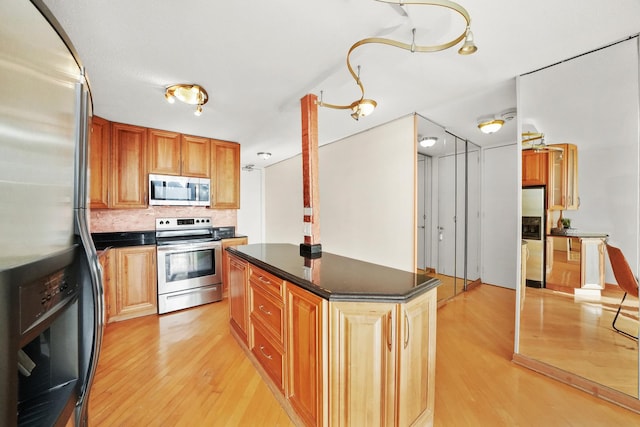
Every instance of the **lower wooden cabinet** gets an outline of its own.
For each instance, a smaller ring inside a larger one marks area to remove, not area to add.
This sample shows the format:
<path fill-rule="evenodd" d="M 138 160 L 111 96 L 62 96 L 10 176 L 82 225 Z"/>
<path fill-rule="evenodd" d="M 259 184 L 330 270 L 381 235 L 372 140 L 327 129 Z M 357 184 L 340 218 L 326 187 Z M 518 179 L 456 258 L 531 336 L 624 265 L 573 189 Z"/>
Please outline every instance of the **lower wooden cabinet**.
<path fill-rule="evenodd" d="M 226 277 L 228 273 L 228 265 L 229 255 L 225 249 L 232 246 L 244 245 L 248 243 L 247 237 L 235 237 L 237 238 L 223 239 L 222 242 L 222 271 L 223 293 L 223 297 L 228 297 L 228 281 Z"/>
<path fill-rule="evenodd" d="M 365 425 L 370 426 L 395 426 L 394 389 L 396 380 L 395 373 L 397 342 L 397 335 L 395 331 L 397 324 L 396 303 L 331 302 L 330 307 L 331 349 L 329 353 L 330 361 L 330 384 L 331 426 Z"/>
<path fill-rule="evenodd" d="M 233 330 L 246 346 L 248 342 L 247 338 L 248 330 L 248 262 L 234 256 L 229 256 L 228 261 L 228 272 L 226 276 L 228 285 L 230 324 Z"/>
<path fill-rule="evenodd" d="M 325 299 L 293 285 L 287 285 L 285 293 L 286 319 L 286 331 L 287 377 L 286 398 L 306 426 L 325 426 L 328 418 L 327 379 L 328 358 L 325 353 L 328 347 L 326 340 L 328 328 L 328 304 Z"/>
<path fill-rule="evenodd" d="M 382 303 L 339 301 L 330 302 L 308 291 L 274 276 L 235 256 L 229 255 L 229 283 L 230 325 L 234 333 L 296 424 L 310 426 L 416 426 L 433 425 L 434 402 L 436 289 L 432 289 L 406 303 Z"/>
<path fill-rule="evenodd" d="M 396 426 L 414 426 L 432 425 L 434 415 L 435 389 L 436 323 L 437 297 L 436 290 L 432 290 L 404 304 L 398 306 L 399 317 L 397 347 L 397 389 L 395 401 L 397 416 Z"/>
<path fill-rule="evenodd" d="M 104 274 L 103 278 L 105 290 L 106 320 L 109 323 L 157 313 L 157 283 L 156 250 L 155 246 L 135 246 L 133 247 L 115 248 L 107 250 L 100 258 Z"/>

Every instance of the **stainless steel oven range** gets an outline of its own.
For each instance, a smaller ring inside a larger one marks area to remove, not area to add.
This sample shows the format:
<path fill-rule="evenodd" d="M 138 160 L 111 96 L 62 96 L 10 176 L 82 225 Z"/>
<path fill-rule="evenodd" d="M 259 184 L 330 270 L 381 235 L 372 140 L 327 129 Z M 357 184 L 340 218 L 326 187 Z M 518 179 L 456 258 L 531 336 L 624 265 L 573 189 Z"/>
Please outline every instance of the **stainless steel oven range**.
<path fill-rule="evenodd" d="M 210 218 L 156 218 L 156 232 L 158 279 L 158 313 L 161 314 L 212 302 L 222 300 L 222 250 L 220 238 L 216 229 L 212 227 Z"/>

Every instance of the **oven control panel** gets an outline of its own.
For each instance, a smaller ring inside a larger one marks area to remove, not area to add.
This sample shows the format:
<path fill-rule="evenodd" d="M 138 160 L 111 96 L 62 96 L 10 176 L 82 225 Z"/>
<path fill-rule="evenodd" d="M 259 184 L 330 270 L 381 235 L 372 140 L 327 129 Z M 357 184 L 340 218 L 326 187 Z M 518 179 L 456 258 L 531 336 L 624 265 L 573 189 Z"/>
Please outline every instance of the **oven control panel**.
<path fill-rule="evenodd" d="M 207 217 L 197 217 L 193 218 L 156 218 L 156 230 L 179 229 L 202 228 L 211 227 L 211 218 Z"/>

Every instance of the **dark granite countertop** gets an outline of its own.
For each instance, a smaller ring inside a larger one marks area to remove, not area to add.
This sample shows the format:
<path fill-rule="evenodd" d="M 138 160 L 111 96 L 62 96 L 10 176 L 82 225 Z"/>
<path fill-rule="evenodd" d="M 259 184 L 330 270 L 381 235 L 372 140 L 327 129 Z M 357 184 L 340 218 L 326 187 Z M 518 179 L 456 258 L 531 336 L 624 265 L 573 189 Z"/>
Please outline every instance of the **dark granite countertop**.
<path fill-rule="evenodd" d="M 608 233 L 596 232 L 589 232 L 571 228 L 567 229 L 554 229 L 547 235 L 553 237 L 565 237 L 588 238 L 600 238 L 605 239 L 609 237 Z"/>
<path fill-rule="evenodd" d="M 126 247 L 131 246 L 154 245 L 156 244 L 155 230 L 150 231 L 137 231 L 115 232 L 108 232 L 92 233 L 92 237 L 96 250 L 102 250 L 114 247 Z"/>
<path fill-rule="evenodd" d="M 297 285 L 321 297 L 331 301 L 392 302 L 401 303 L 438 286 L 441 281 L 430 276 L 413 273 L 323 252 L 321 257 L 316 259 L 314 268 L 319 269 L 318 279 L 313 280 L 305 267 L 306 258 L 299 255 L 299 246 L 291 244 L 252 244 L 226 248 L 228 252 L 246 260 L 272 274 Z"/>

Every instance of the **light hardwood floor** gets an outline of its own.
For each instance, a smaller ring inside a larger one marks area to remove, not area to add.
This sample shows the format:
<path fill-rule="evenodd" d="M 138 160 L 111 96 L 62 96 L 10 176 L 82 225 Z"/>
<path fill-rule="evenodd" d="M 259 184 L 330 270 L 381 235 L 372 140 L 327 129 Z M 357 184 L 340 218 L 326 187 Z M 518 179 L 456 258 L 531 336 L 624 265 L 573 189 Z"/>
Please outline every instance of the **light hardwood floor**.
<path fill-rule="evenodd" d="M 109 325 L 106 330 L 96 379 L 90 399 L 90 420 L 92 426 L 288 426 L 292 425 L 262 380 L 229 333 L 227 305 L 225 301 L 161 316 L 150 316 Z M 452 299 L 438 310 L 435 426 L 585 426 L 639 425 L 640 416 L 512 363 L 515 291 L 486 285 L 482 285 Z"/>

